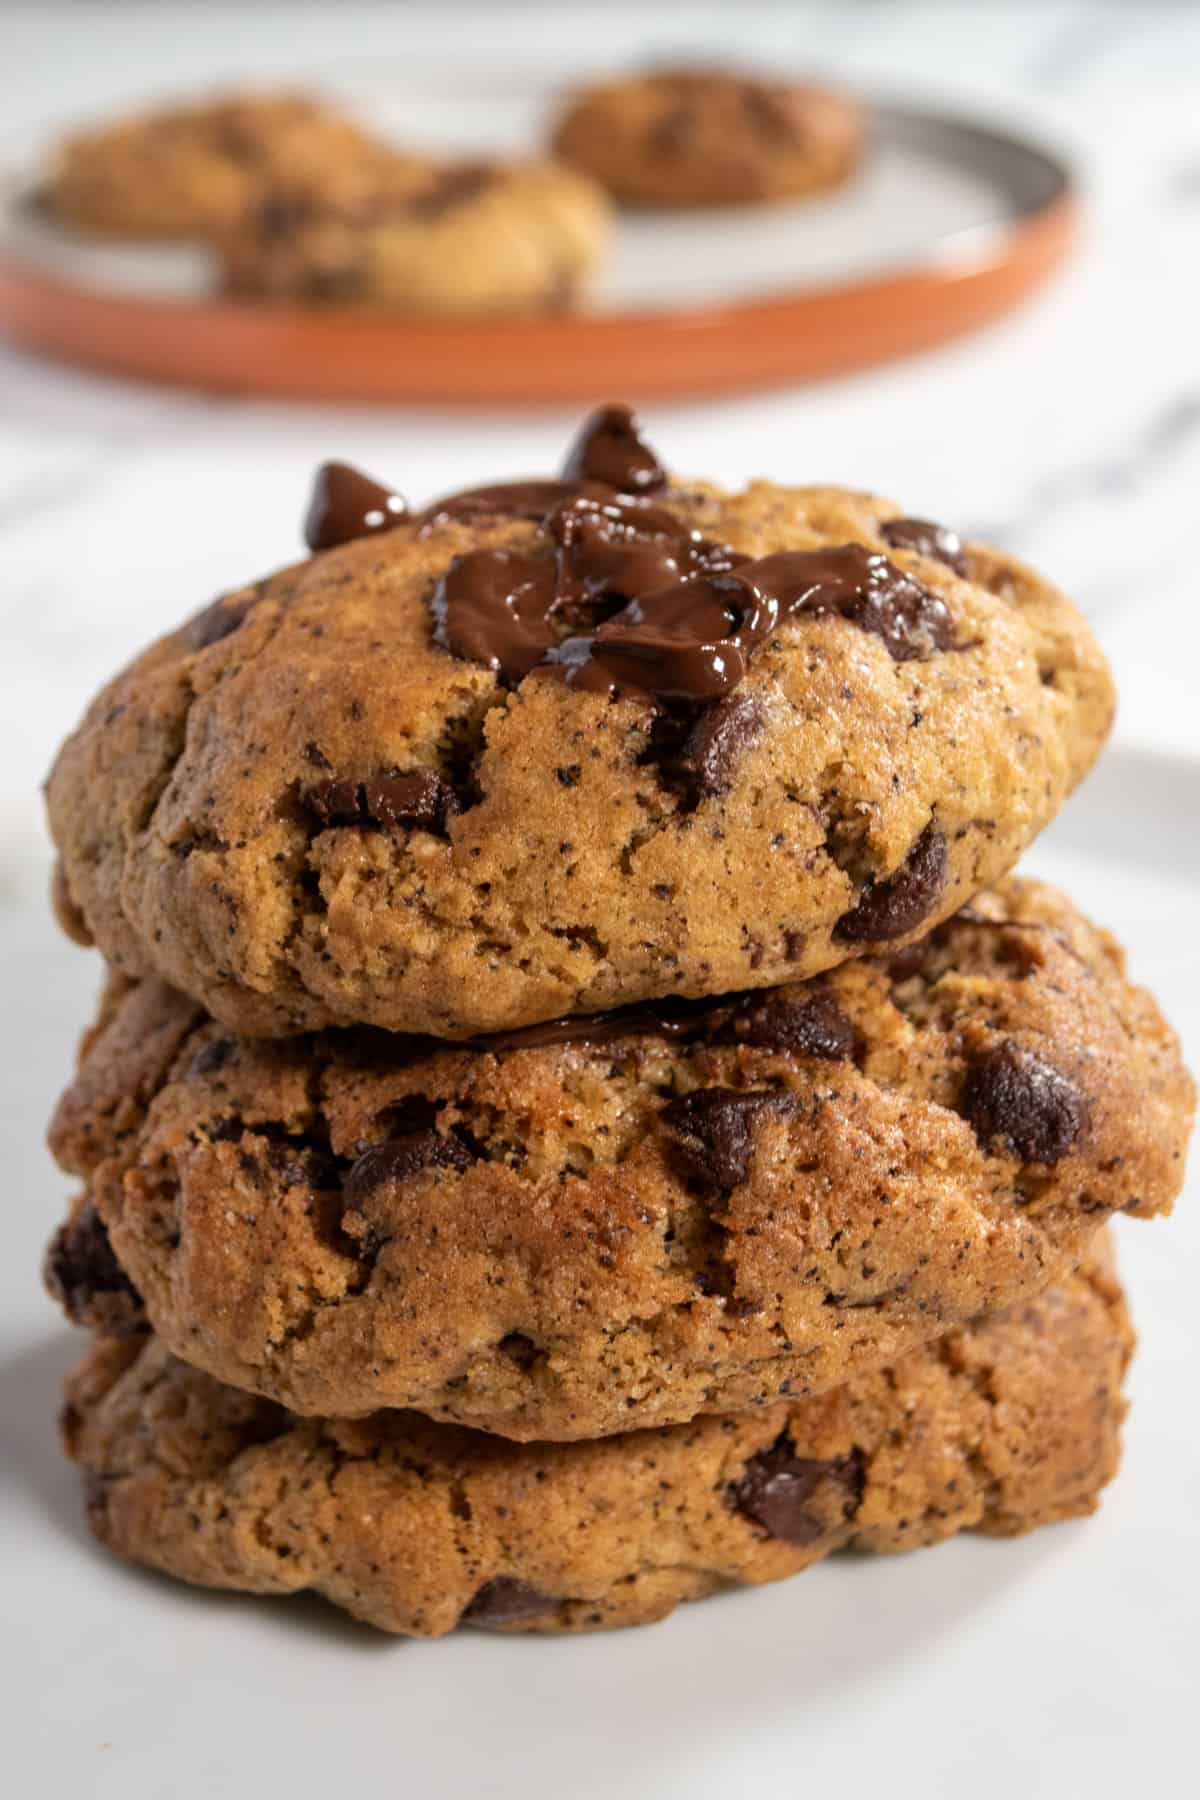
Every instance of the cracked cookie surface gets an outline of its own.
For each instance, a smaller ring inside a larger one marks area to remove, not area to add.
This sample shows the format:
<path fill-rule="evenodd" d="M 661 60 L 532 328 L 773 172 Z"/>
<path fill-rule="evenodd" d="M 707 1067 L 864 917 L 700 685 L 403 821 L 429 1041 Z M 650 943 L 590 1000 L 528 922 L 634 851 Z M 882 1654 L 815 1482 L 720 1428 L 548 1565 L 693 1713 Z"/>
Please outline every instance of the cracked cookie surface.
<path fill-rule="evenodd" d="M 173 1359 L 159 1341 L 98 1343 L 69 1382 L 63 1425 L 67 1448 L 86 1473 L 87 1517 L 98 1539 L 117 1554 L 198 1584 L 279 1596 L 311 1588 L 383 1631 L 437 1637 L 463 1624 L 514 1632 L 576 1631 L 653 1622 L 685 1600 L 788 1577 L 843 1546 L 888 1553 L 938 1543 L 966 1529 L 1004 1536 L 1090 1512 L 1118 1464 L 1122 1375 L 1134 1342 L 1117 1281 L 1106 1267 L 1095 1264 L 1020 1307 L 957 1330 L 894 1364 L 818 1398 L 590 1443 L 516 1445 L 398 1411 L 353 1422 L 301 1419 L 221 1384 Z"/>
<path fill-rule="evenodd" d="M 741 493 L 671 484 L 621 408 L 591 420 L 562 480 L 470 491 L 412 515 L 385 489 L 343 470 L 332 498 L 328 470 L 309 541 L 335 546 L 218 602 L 150 649 L 101 693 L 60 753 L 47 787 L 51 827 L 62 858 L 62 913 L 127 974 L 159 974 L 233 1029 L 264 1036 L 357 1022 L 454 1039 L 668 994 L 698 996 L 801 979 L 879 944 L 911 941 L 1007 871 L 1093 762 L 1110 724 L 1114 696 L 1106 665 L 1085 623 L 1066 599 L 1021 565 L 860 493 L 757 482 Z M 382 501 L 346 508 L 354 480 Z"/>
<path fill-rule="evenodd" d="M 863 150 L 864 128 L 860 109 L 846 97 L 815 86 L 698 69 L 653 71 L 585 88 L 569 106 L 552 135 L 555 152 L 601 181 L 617 198 L 629 204 L 670 208 L 749 205 L 825 191 L 844 182 L 856 168 Z"/>
<path fill-rule="evenodd" d="M 260 204 L 279 177 L 331 194 L 360 187 L 366 168 L 401 161 L 352 119 L 332 106 L 303 94 L 228 95 L 137 115 L 66 138 L 57 150 L 42 195 L 44 205 L 61 222 L 92 233 L 131 238 L 213 237 L 231 228 L 247 209 Z"/>
<path fill-rule="evenodd" d="M 585 1439 L 826 1390 L 970 1318 L 1033 1294 L 1078 1259 L 1108 1214 L 1165 1212 L 1180 1184 L 1194 1095 L 1175 1040 L 1149 995 L 1125 982 L 1119 950 L 1052 889 L 1014 880 L 895 958 L 856 960 L 807 985 L 540 1026 L 469 1048 L 356 1029 L 283 1042 L 236 1039 L 160 982 L 114 983 L 51 1132 L 59 1162 L 86 1181 L 85 1198 L 48 1257 L 48 1281 L 75 1319 L 110 1331 L 136 1329 L 130 1282 L 169 1349 L 221 1379 L 313 1415 L 349 1416 L 400 1406 L 519 1439 Z"/>

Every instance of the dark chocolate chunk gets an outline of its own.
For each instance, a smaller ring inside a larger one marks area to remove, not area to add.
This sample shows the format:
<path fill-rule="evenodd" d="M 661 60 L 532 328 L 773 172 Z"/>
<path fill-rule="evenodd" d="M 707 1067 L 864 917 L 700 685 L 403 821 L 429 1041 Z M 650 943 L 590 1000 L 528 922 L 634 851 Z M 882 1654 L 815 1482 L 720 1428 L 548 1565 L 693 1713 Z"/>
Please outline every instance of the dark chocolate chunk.
<path fill-rule="evenodd" d="M 106 1535 L 109 1494 L 117 1478 L 90 1470 L 86 1470 L 83 1477 L 85 1519 L 90 1529 L 102 1540 Z"/>
<path fill-rule="evenodd" d="M 433 502 L 420 516 L 420 534 L 425 535 L 437 524 L 452 519 L 470 523 L 490 517 L 510 517 L 541 523 L 560 504 L 575 497 L 581 490 L 581 484 L 547 478 L 486 485 L 458 491 Z M 600 494 L 611 496 L 612 490 L 596 484 L 582 484 Z"/>
<path fill-rule="evenodd" d="M 948 868 L 944 835 L 931 822 L 917 839 L 903 865 L 888 880 L 868 885 L 853 908 L 837 920 L 834 936 L 847 941 L 884 941 L 904 935 L 918 926 L 933 910 L 946 886 Z"/>
<path fill-rule="evenodd" d="M 460 1624 L 490 1629 L 547 1612 L 558 1604 L 556 1600 L 543 1594 L 524 1581 L 511 1577 L 495 1577 L 480 1588 L 461 1615 Z"/>
<path fill-rule="evenodd" d="M 475 199 L 497 180 L 497 169 L 486 162 L 468 162 L 449 166 L 437 172 L 428 188 L 405 200 L 405 211 L 424 222 L 440 218 L 446 213 Z"/>
<path fill-rule="evenodd" d="M 885 522 L 880 528 L 880 535 L 892 546 L 911 550 L 942 562 L 960 575 L 967 575 L 967 563 L 961 540 L 954 531 L 928 520 L 901 517 Z"/>
<path fill-rule="evenodd" d="M 747 81 L 738 84 L 743 109 L 752 127 L 764 140 L 776 144 L 795 144 L 803 135 L 803 111 L 796 98 L 787 88 Z"/>
<path fill-rule="evenodd" d="M 564 481 L 517 483 L 466 491 L 437 503 L 421 518 L 423 533 L 443 519 L 507 515 L 536 520 L 559 546 L 552 556 L 505 549 L 475 551 L 456 558 L 432 595 L 435 641 L 451 653 L 494 670 L 505 683 L 519 682 L 536 668 L 573 687 L 632 697 L 689 717 L 730 695 L 744 677 L 748 656 L 788 618 L 801 613 L 833 613 L 879 638 L 897 662 L 953 648 L 952 620 L 942 599 L 886 556 L 855 543 L 743 560 L 726 546 L 708 543 L 668 509 L 644 503 L 668 479 L 626 406 L 610 406 L 590 417 L 568 455 Z M 729 765 L 755 729 L 751 712 L 731 711 L 719 720 L 702 722 L 678 750 L 677 773 L 696 799 L 727 781 Z"/>
<path fill-rule="evenodd" d="M 408 517 L 406 503 L 399 495 L 346 463 L 331 461 L 321 465 L 316 475 L 304 525 L 304 541 L 312 551 L 321 551 L 395 526 Z"/>
<path fill-rule="evenodd" d="M 718 1086 L 700 1089 L 671 1102 L 664 1110 L 663 1119 L 676 1136 L 678 1154 L 687 1174 L 702 1185 L 728 1191 L 746 1178 L 752 1147 L 752 1130 L 759 1117 L 767 1112 L 786 1113 L 794 1110 L 795 1102 L 791 1094 L 766 1091 L 741 1091 Z"/>
<path fill-rule="evenodd" d="M 195 1075 L 205 1075 L 217 1072 L 224 1067 L 236 1050 L 236 1042 L 232 1037 L 224 1036 L 216 1039 L 204 1046 L 196 1055 L 191 1064 L 191 1073 Z"/>
<path fill-rule="evenodd" d="M 73 1323 L 85 1326 L 109 1336 L 129 1336 L 148 1329 L 141 1298 L 113 1253 L 106 1227 L 92 1204 L 87 1203 L 55 1233 L 44 1261 L 44 1279 L 48 1292 L 57 1300 Z"/>
<path fill-rule="evenodd" d="M 676 156 L 682 153 L 695 133 L 696 121 L 694 108 L 684 103 L 673 107 L 650 126 L 646 134 L 647 147 L 651 155 Z"/>
<path fill-rule="evenodd" d="M 785 1431 L 769 1448 L 747 1461 L 741 1478 L 731 1489 L 734 1507 L 765 1529 L 773 1538 L 799 1546 L 811 1544 L 841 1523 L 853 1518 L 860 1504 L 865 1483 L 865 1470 L 860 1452 L 827 1461 L 797 1457 Z M 828 1483 L 834 1490 L 841 1518 L 825 1524 L 809 1510 L 819 1489 Z"/>
<path fill-rule="evenodd" d="M 903 983 L 921 972 L 929 959 L 935 936 L 931 933 L 896 952 L 886 961 L 887 972 L 890 980 L 895 983 Z"/>
<path fill-rule="evenodd" d="M 711 1040 L 718 1043 L 730 1041 L 829 1060 L 851 1059 L 856 1049 L 856 1032 L 828 989 L 813 989 L 797 985 L 749 993 L 729 1009 L 728 1019 L 714 1024 Z"/>
<path fill-rule="evenodd" d="M 386 1182 L 404 1180 L 425 1169 L 434 1168 L 462 1170 L 473 1161 L 472 1153 L 461 1140 L 453 1136 L 442 1136 L 433 1128 L 390 1139 L 363 1152 L 353 1164 L 346 1178 L 343 1189 L 347 1208 L 357 1208 L 370 1192 Z"/>
<path fill-rule="evenodd" d="M 389 829 L 420 828 L 433 832 L 443 832 L 448 814 L 456 810 L 456 799 L 449 785 L 432 770 L 417 770 L 404 773 L 361 778 L 335 778 L 306 785 L 299 790 L 299 802 L 320 829 L 355 826 Z"/>
<path fill-rule="evenodd" d="M 259 241 L 263 246 L 289 241 L 311 217 L 312 207 L 308 201 L 295 194 L 288 194 L 281 191 L 269 195 L 262 201 L 254 215 L 254 223 Z"/>
<path fill-rule="evenodd" d="M 970 1062 L 957 1107 L 984 1147 L 1017 1155 L 1023 1162 L 1054 1165 L 1069 1151 L 1087 1122 L 1086 1102 L 1074 1083 L 1054 1066 L 1009 1038 L 975 1055 Z"/>
<path fill-rule="evenodd" d="M 781 552 L 741 566 L 737 573 L 760 597 L 774 599 L 781 617 L 802 613 L 832 613 L 881 638 L 892 660 L 910 660 L 952 647 L 952 624 L 944 601 L 884 556 L 855 543 L 840 546 L 802 552 Z"/>
<path fill-rule="evenodd" d="M 550 651 L 547 659 L 569 685 L 615 694 L 629 693 L 656 701 L 706 706 L 728 694 L 742 681 L 750 652 L 770 638 L 788 617 L 831 613 L 880 638 L 893 661 L 911 660 L 953 647 L 952 622 L 944 601 L 882 555 L 852 543 L 814 550 L 776 553 L 714 574 L 700 574 L 646 594 L 600 625 L 592 636 L 569 639 Z"/>
<path fill-rule="evenodd" d="M 249 597 L 236 598 L 219 598 L 194 617 L 185 629 L 189 647 L 196 650 L 206 648 L 228 637 L 240 627 L 251 610 L 253 602 Z"/>
<path fill-rule="evenodd" d="M 543 660 L 556 639 L 550 621 L 558 592 L 557 559 L 504 550 L 478 550 L 454 558 L 431 598 L 435 642 L 459 657 L 493 670 L 504 680 L 519 681 Z"/>
<path fill-rule="evenodd" d="M 643 1036 L 665 1037 L 669 1040 L 693 1038 L 702 1034 L 707 1016 L 708 1003 L 666 999 L 598 1014 L 578 1014 L 472 1040 L 473 1048 L 500 1055 L 512 1051 L 576 1044 L 598 1044 Z"/>
<path fill-rule="evenodd" d="M 605 482 L 621 493 L 641 495 L 666 486 L 667 475 L 654 452 L 641 437 L 637 417 L 627 405 L 610 405 L 599 409 L 586 420 L 565 461 L 563 475 L 567 481 L 590 480 Z"/>
<path fill-rule="evenodd" d="M 761 732 L 764 722 L 763 706 L 756 697 L 733 694 L 705 710 L 692 725 L 678 753 L 663 763 L 664 774 L 683 785 L 691 806 L 728 788 L 737 759 Z"/>

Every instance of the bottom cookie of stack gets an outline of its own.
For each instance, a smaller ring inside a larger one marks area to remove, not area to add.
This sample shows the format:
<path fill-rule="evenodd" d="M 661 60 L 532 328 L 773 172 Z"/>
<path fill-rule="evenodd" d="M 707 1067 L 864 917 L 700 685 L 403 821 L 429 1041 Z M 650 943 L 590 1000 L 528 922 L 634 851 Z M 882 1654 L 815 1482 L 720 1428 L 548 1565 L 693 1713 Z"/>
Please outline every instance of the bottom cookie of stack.
<path fill-rule="evenodd" d="M 1005 1536 L 1091 1511 L 1118 1465 L 1122 1378 L 1134 1343 L 1121 1289 L 1103 1250 L 1084 1268 L 1029 1302 L 958 1329 L 881 1370 L 811 1399 L 588 1442 L 518 1444 L 396 1410 L 349 1422 L 301 1418 L 178 1362 L 155 1338 L 99 1340 L 69 1381 L 62 1423 L 67 1450 L 86 1472 L 88 1518 L 97 1537 L 118 1555 L 200 1585 L 272 1595 L 314 1589 L 361 1620 L 400 1635 L 439 1636 L 462 1624 L 512 1631 L 576 1631 L 653 1622 L 683 1603 L 729 1587 L 784 1579 L 842 1547 L 887 1552 L 934 1544 L 967 1529 Z"/>

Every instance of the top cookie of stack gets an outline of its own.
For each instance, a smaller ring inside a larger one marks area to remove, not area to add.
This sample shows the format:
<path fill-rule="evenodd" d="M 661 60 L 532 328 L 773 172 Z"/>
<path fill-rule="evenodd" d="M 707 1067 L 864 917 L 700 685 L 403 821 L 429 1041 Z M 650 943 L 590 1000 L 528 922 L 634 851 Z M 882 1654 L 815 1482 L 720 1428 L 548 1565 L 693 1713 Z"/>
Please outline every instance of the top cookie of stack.
<path fill-rule="evenodd" d="M 860 492 L 755 482 L 739 494 L 668 477 L 625 408 L 608 407 L 586 423 L 561 478 L 466 490 L 415 514 L 396 496 L 337 464 L 323 471 L 308 526 L 315 556 L 221 599 L 149 649 L 100 693 L 60 754 L 47 786 L 52 829 L 61 855 L 60 914 L 127 975 L 161 975 L 236 1032 L 263 1037 L 357 1023 L 457 1040 L 672 994 L 694 998 L 799 980 L 867 952 L 911 943 L 1006 873 L 1093 762 L 1110 725 L 1114 692 L 1101 652 L 1074 606 L 1022 564 Z"/>

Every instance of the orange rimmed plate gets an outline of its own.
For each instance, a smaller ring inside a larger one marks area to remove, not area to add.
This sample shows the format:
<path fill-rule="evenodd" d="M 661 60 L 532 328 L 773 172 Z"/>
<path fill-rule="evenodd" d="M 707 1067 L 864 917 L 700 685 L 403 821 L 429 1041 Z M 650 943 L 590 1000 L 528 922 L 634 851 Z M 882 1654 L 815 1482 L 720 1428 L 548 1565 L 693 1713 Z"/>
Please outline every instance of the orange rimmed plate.
<path fill-rule="evenodd" d="M 94 245 L 56 230 L 22 202 L 29 189 L 16 180 L 0 228 L 0 329 L 25 345 L 78 363 L 144 379 L 247 395 L 350 402 L 540 403 L 585 401 L 608 395 L 683 397 L 778 385 L 834 374 L 936 345 L 1005 313 L 1046 279 L 1067 255 L 1076 230 L 1078 207 L 1068 168 L 1056 155 L 1016 135 L 951 116 L 895 105 L 877 105 L 869 155 L 860 176 L 842 191 L 819 200 L 731 212 L 624 215 L 614 251 L 587 311 L 518 319 L 435 321 L 349 308 L 324 309 L 229 300 L 213 293 L 213 269 L 198 248 Z M 492 143 L 516 136 L 509 121 L 492 121 Z M 406 97 L 405 122 L 413 130 L 413 103 Z"/>

